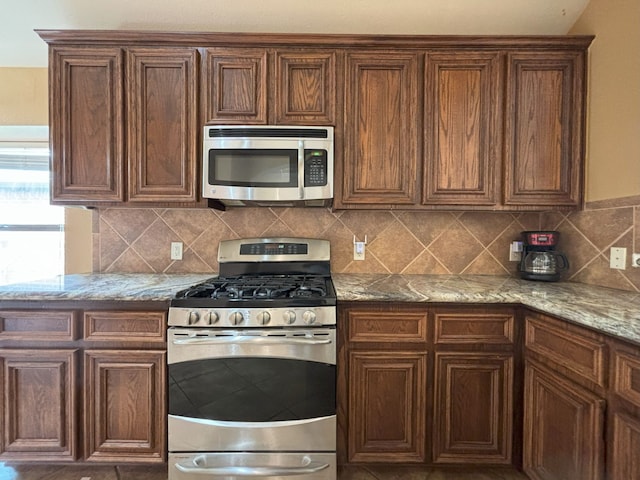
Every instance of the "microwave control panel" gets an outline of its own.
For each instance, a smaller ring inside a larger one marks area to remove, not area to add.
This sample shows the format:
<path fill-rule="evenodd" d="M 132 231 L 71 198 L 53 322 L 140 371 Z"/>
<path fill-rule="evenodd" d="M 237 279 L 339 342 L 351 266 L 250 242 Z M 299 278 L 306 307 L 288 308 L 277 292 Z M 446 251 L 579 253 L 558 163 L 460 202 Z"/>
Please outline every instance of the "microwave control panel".
<path fill-rule="evenodd" d="M 327 185 L 327 151 L 318 149 L 305 149 L 304 172 L 304 187 L 317 186 L 323 186 Z"/>

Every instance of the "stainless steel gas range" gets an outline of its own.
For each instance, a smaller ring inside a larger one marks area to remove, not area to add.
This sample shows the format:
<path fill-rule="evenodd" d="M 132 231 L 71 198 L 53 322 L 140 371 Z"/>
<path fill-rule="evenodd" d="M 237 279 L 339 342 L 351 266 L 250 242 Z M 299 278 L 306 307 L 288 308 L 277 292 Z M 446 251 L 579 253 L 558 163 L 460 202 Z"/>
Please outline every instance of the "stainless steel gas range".
<path fill-rule="evenodd" d="M 216 478 L 232 479 L 245 477 L 336 480 L 336 297 L 330 275 L 330 248 L 327 240 L 295 238 L 258 238 L 223 241 L 218 248 L 219 276 L 178 293 L 171 303 L 169 314 L 168 348 L 169 398 L 169 480 Z"/>

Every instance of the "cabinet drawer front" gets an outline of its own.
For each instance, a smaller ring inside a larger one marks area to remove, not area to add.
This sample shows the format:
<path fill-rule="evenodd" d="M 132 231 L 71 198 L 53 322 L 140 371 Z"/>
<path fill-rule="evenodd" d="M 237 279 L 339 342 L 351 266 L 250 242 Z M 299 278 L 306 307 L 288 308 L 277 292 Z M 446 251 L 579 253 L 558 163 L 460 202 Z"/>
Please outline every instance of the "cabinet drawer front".
<path fill-rule="evenodd" d="M 526 318 L 526 337 L 525 344 L 528 350 L 538 353 L 558 366 L 568 369 L 587 380 L 595 383 L 600 386 L 605 387 L 605 346 L 599 335 L 590 333 L 564 323 L 555 319 L 540 315 L 531 315 Z"/>
<path fill-rule="evenodd" d="M 57 311 L 53 310 L 33 311 L 2 310 L 0 313 L 0 339 L 4 339 L 38 341 L 66 341 L 75 340 L 77 331 L 74 311 Z"/>
<path fill-rule="evenodd" d="M 613 391 L 617 394 L 640 408 L 640 357 L 624 352 L 614 351 L 613 357 L 614 373 L 612 384 Z"/>
<path fill-rule="evenodd" d="M 408 342 L 427 342 L 427 319 L 426 312 L 385 311 L 369 311 L 360 310 L 348 312 L 349 342 L 370 342 L 387 343 Z"/>
<path fill-rule="evenodd" d="M 166 325 L 166 311 L 142 311 L 138 312 L 126 311 L 87 311 L 84 315 L 84 322 L 85 340 L 90 341 L 114 341 L 124 342 L 129 341 L 163 343 L 165 339 Z"/>
<path fill-rule="evenodd" d="M 435 312 L 435 343 L 459 344 L 478 343 L 507 344 L 513 343 L 514 335 L 514 315 L 510 313 L 459 313 Z"/>

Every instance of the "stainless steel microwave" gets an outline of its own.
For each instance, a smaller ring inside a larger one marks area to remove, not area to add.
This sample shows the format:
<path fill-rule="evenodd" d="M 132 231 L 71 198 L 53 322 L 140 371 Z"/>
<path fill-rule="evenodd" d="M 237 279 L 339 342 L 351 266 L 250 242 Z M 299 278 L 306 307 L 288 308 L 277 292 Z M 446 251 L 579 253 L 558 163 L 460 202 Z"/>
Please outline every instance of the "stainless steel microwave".
<path fill-rule="evenodd" d="M 203 197 L 218 200 L 226 205 L 328 206 L 333 198 L 333 172 L 334 156 L 333 127 L 303 126 L 253 126 L 205 126 L 203 145 Z"/>

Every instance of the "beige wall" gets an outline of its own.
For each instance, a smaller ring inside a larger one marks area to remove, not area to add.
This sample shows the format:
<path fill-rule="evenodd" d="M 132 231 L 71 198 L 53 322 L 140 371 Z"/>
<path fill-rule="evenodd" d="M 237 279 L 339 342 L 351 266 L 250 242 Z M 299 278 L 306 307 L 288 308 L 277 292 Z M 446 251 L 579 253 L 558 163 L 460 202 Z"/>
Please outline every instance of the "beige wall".
<path fill-rule="evenodd" d="M 47 68 L 0 68 L 0 125 L 48 125 Z"/>
<path fill-rule="evenodd" d="M 640 0 L 592 0 L 570 32 L 576 34 L 594 34 L 596 37 L 590 48 L 590 58 L 587 161 L 587 201 L 594 201 L 631 196 L 640 194 Z"/>

